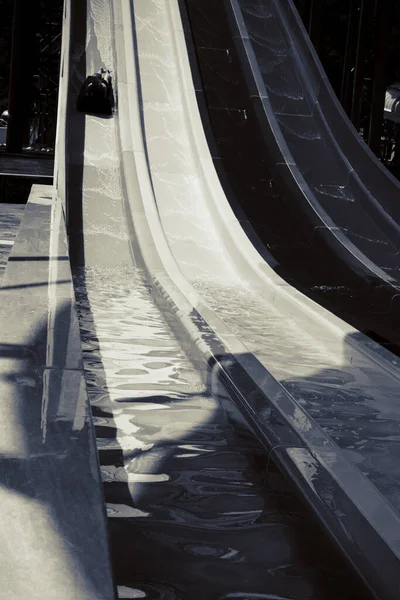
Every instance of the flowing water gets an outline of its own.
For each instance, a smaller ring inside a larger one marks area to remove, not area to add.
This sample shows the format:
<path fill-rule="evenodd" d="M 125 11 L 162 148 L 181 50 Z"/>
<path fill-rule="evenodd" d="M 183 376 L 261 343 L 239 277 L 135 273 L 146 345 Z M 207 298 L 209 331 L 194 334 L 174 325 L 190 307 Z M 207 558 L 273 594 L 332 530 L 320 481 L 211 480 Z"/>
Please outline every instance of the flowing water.
<path fill-rule="evenodd" d="M 135 598 L 186 600 L 259 599 L 367 599 L 351 578 L 285 483 L 255 439 L 233 402 L 218 382 L 213 382 L 213 395 L 185 355 L 153 301 L 139 271 L 127 268 L 110 270 L 94 267 L 76 271 L 74 276 L 88 390 L 92 407 L 106 500 L 113 566 L 120 599 Z"/>
<path fill-rule="evenodd" d="M 195 286 L 209 307 L 225 322 L 227 326 L 289 392 L 339 446 L 347 458 L 361 470 L 396 508 L 400 507 L 399 425 L 400 415 L 398 408 L 398 383 L 384 372 L 377 363 L 351 351 L 351 338 L 357 339 L 357 331 L 347 335 L 334 353 L 288 315 L 284 320 L 278 306 L 268 304 L 250 291 L 206 281 L 195 281 Z"/>
<path fill-rule="evenodd" d="M 120 156 L 114 124 L 117 118 L 107 121 L 88 116 L 85 122 L 85 144 L 82 189 L 83 223 L 86 267 L 74 271 L 74 279 L 88 392 L 92 408 L 107 510 L 112 562 L 119 599 L 144 598 L 151 600 L 291 599 L 296 600 L 367 600 L 367 595 L 359 588 L 305 512 L 252 434 L 234 403 L 215 378 L 195 369 L 167 324 L 171 318 L 158 309 L 140 271 L 131 266 L 128 236 L 121 199 L 123 195 L 120 179 Z M 89 5 L 86 72 L 80 78 L 105 64 L 115 70 L 111 41 L 109 0 L 93 0 Z M 169 180 L 153 178 L 154 186 L 164 190 Z M 134 8 L 147 10 L 148 4 L 137 2 Z M 200 210 L 194 228 L 201 227 Z M 162 9 L 165 2 L 157 0 L 155 7 Z M 151 139 L 158 148 L 160 140 L 155 136 Z M 185 205 L 188 209 L 189 196 L 184 192 Z M 159 34 L 149 27 L 152 37 Z M 206 382 L 212 380 L 212 393 Z M 142 19 L 138 30 L 146 26 Z"/>

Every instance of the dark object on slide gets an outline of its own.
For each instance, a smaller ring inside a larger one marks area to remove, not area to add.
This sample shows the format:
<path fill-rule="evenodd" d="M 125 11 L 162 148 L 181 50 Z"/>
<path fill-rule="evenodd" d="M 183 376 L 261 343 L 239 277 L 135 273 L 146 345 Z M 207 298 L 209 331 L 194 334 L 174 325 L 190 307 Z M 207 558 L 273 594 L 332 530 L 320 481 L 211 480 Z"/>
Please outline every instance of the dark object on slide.
<path fill-rule="evenodd" d="M 77 103 L 77 110 L 81 112 L 90 113 L 100 115 L 112 115 L 114 107 L 114 98 L 112 86 L 112 80 L 109 69 L 102 68 L 99 72 L 87 77 L 78 96 Z"/>

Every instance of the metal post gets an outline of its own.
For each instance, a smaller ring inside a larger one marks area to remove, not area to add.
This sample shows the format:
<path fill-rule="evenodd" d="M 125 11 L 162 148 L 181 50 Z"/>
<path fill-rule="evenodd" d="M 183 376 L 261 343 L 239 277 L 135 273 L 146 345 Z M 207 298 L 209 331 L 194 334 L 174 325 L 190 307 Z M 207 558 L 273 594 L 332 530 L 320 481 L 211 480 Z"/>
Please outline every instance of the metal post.
<path fill-rule="evenodd" d="M 385 100 L 385 93 L 387 85 L 387 68 L 391 43 L 391 37 L 393 10 L 393 0 L 387 0 L 383 2 L 378 0 L 376 8 L 376 19 L 375 23 L 376 31 L 375 38 L 372 101 L 370 122 L 368 140 L 369 145 L 373 152 L 378 156 L 380 155 L 380 147 L 384 106 Z"/>
<path fill-rule="evenodd" d="M 12 153 L 20 153 L 24 145 L 29 142 L 30 111 L 32 98 L 33 76 L 35 67 L 36 51 L 36 24 L 40 9 L 40 0 L 14 0 L 14 9 L 9 91 L 8 120 L 6 146 L 6 151 Z"/>

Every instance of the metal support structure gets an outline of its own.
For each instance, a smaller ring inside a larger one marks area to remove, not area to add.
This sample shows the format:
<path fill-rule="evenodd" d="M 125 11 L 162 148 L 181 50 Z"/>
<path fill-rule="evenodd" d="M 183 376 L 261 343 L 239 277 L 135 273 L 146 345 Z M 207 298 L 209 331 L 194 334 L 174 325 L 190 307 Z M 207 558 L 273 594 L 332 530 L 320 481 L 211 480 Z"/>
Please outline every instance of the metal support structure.
<path fill-rule="evenodd" d="M 36 25 L 40 10 L 40 0 L 14 0 L 14 11 L 9 93 L 9 104 L 8 108 L 9 114 L 7 130 L 6 151 L 10 153 L 20 153 L 25 145 L 29 142 L 29 135 L 31 112 L 31 105 L 33 94 L 33 77 L 37 60 Z"/>
<path fill-rule="evenodd" d="M 34 121 L 34 126 L 36 134 L 34 144 L 38 147 L 54 148 L 54 143 L 56 123 L 58 86 L 61 44 L 61 28 L 63 8 L 63 0 L 41 0 L 42 6 L 42 19 L 39 30 L 40 59 L 37 74 L 37 94 Z"/>

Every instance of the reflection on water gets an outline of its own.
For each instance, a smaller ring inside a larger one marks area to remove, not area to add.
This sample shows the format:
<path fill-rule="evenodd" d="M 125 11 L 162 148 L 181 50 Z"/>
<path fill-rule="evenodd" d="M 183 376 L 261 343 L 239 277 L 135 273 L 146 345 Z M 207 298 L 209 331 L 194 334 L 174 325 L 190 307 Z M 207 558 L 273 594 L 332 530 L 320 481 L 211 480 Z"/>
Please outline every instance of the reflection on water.
<path fill-rule="evenodd" d="M 74 273 L 87 383 L 94 418 L 104 485 L 114 568 L 120 598 L 135 598 L 189 600 L 233 598 L 246 599 L 366 599 L 365 594 L 358 595 L 347 579 L 344 587 L 344 569 L 312 532 L 313 526 L 300 508 L 280 476 L 273 468 L 266 474 L 266 457 L 223 389 L 217 383 L 212 397 L 168 328 L 150 296 L 140 272 L 130 269 L 120 270 L 89 269 Z"/>
<path fill-rule="evenodd" d="M 283 319 L 279 307 L 268 304 L 250 290 L 219 285 L 209 281 L 195 281 L 194 285 L 208 304 L 247 347 L 287 389 L 296 400 L 336 442 L 348 458 L 370 479 L 395 507 L 400 508 L 400 438 L 399 434 L 400 416 L 398 397 L 398 381 L 393 379 L 376 364 L 364 357 L 351 351 L 345 340 L 338 342 L 334 352 L 314 338 L 312 334 L 289 317 Z"/>

